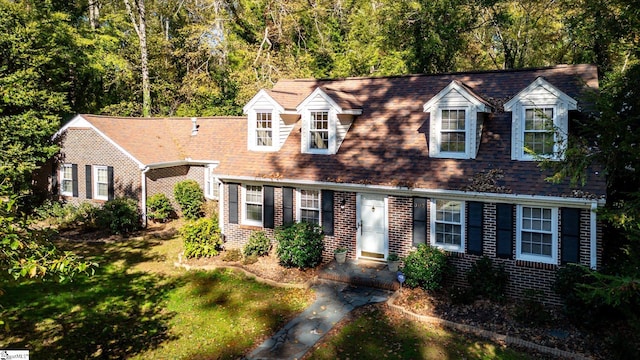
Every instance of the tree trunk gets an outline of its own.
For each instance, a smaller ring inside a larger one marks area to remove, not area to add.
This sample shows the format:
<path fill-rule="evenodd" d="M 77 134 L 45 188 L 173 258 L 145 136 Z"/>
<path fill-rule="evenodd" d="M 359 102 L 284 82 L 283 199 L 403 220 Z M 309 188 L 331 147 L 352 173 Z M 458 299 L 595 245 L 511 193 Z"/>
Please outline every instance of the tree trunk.
<path fill-rule="evenodd" d="M 142 79 L 143 103 L 142 114 L 145 118 L 150 116 L 151 103 L 148 63 L 147 47 L 146 38 L 146 18 L 144 0 L 134 0 L 135 10 L 131 5 L 130 0 L 124 0 L 125 5 L 133 26 L 139 38 Z M 138 16 L 138 20 L 136 20 L 136 15 Z"/>

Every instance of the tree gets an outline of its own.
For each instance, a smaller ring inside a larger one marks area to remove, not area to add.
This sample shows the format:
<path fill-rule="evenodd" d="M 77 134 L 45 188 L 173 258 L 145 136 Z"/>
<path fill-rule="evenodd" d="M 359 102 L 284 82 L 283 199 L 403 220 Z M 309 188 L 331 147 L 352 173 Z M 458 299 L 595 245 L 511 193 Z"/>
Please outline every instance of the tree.
<path fill-rule="evenodd" d="M 143 100 L 142 111 L 143 116 L 148 117 L 151 115 L 151 89 L 149 76 L 147 44 L 146 25 L 146 13 L 144 0 L 135 0 L 132 7 L 130 0 L 123 0 L 126 7 L 126 9 L 139 40 L 141 68 Z"/>

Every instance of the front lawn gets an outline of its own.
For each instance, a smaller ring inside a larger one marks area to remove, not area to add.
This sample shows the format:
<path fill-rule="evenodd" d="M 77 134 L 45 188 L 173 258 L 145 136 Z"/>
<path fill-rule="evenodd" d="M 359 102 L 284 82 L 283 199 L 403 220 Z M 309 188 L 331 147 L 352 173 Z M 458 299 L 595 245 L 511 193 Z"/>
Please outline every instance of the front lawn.
<path fill-rule="evenodd" d="M 352 314 L 352 320 L 337 328 L 322 342 L 318 344 L 305 356 L 304 360 L 339 359 L 438 359 L 504 359 L 513 360 L 534 358 L 522 353 L 503 348 L 491 342 L 482 340 L 472 340 L 450 331 L 428 324 L 413 321 L 385 310 L 384 305 L 372 305 L 356 310 Z"/>
<path fill-rule="evenodd" d="M 181 239 L 163 240 L 138 238 L 114 243 L 70 244 L 66 245 L 100 263 L 95 276 L 66 284 L 29 282 L 18 285 L 5 281 L 0 286 L 6 293 L 0 298 L 2 306 L 0 315 L 9 327 L 0 333 L 0 348 L 29 348 L 32 359 L 128 358 L 153 359 L 236 358 L 276 331 L 289 319 L 308 305 L 313 296 L 310 291 L 281 289 L 263 285 L 234 271 L 187 272 L 174 268 L 173 263 L 181 246 Z"/>

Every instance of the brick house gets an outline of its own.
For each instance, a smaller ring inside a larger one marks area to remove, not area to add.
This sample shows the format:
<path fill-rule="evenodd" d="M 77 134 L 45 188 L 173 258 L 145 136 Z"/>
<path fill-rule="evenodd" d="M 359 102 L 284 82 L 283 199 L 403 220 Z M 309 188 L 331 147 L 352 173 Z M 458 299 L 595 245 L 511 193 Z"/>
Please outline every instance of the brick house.
<path fill-rule="evenodd" d="M 446 250 L 461 275 L 483 255 L 504 266 L 511 276 L 507 295 L 518 297 L 528 288 L 543 291 L 551 303 L 559 301 L 551 289 L 557 268 L 570 262 L 599 268 L 602 249 L 602 229 L 595 210 L 604 204 L 605 176 L 592 168 L 585 187 L 573 188 L 567 183 L 553 184 L 544 180 L 551 174 L 540 169 L 538 157 L 562 158 L 568 135 L 575 131 L 584 93 L 598 87 L 597 68 L 590 65 L 564 65 L 551 68 L 329 80 L 280 80 L 272 89 L 259 91 L 244 107 L 246 117 L 234 118 L 162 119 L 121 119 L 82 115 L 63 128 L 65 164 L 87 164 L 81 153 L 121 153 L 124 159 L 88 159 L 96 164 L 113 166 L 114 180 L 118 173 L 128 174 L 119 181 L 125 185 L 130 179 L 139 196 L 161 190 L 175 177 L 159 175 L 152 181 L 151 173 L 182 170 L 181 176 L 199 178 L 205 185 L 204 169 L 209 169 L 208 182 L 217 184 L 221 226 L 228 247 L 241 247 L 252 231 L 263 230 L 272 238 L 274 228 L 293 221 L 316 221 L 326 231 L 324 260 L 331 260 L 335 247 L 348 247 L 348 258 L 385 260 L 390 253 L 405 255 L 422 242 Z M 104 140 L 82 140 L 83 129 Z M 114 148 L 97 151 L 82 142 Z M 193 122 L 200 126 L 196 135 L 190 135 Z M 74 167 L 78 184 L 86 181 Z"/>

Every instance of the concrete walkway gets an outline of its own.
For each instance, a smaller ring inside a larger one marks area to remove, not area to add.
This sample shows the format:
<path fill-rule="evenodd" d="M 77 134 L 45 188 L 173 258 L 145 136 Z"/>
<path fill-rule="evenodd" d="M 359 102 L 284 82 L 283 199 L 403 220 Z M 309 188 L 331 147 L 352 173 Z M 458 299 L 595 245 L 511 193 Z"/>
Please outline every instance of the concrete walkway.
<path fill-rule="evenodd" d="M 263 343 L 246 357 L 247 360 L 277 359 L 290 360 L 299 359 L 338 322 L 353 309 L 366 304 L 386 301 L 392 293 L 386 290 L 363 287 L 355 287 L 349 284 L 330 281 L 321 281 L 312 287 L 316 292 L 316 301 L 300 314 L 286 325 L 272 337 Z"/>

